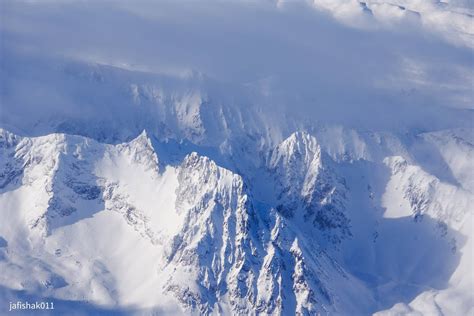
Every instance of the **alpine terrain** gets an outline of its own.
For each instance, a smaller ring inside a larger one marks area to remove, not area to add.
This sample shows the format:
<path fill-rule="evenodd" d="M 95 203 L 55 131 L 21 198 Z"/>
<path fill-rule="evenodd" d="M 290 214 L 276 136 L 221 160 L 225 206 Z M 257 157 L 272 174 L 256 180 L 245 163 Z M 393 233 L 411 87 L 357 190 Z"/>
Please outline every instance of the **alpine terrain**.
<path fill-rule="evenodd" d="M 44 315 L 474 315 L 474 8 L 469 1 L 402 0 L 192 1 L 4 1 L 0 4 L 0 314 Z M 49 302 L 54 308 L 33 311 L 13 304 L 17 302 Z"/>

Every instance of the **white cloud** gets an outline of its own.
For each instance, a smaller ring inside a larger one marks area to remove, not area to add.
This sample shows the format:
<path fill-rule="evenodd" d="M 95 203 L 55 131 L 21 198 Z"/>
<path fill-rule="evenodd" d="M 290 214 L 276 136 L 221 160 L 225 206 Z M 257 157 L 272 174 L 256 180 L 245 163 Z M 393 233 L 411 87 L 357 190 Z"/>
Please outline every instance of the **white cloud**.
<path fill-rule="evenodd" d="M 3 41 L 3 53 L 2 69 L 10 67 L 19 51 L 35 56 L 58 57 L 115 66 L 126 69 L 168 74 L 183 78 L 197 74 L 236 86 L 262 91 L 259 102 L 277 106 L 303 116 L 323 117 L 329 122 L 369 124 L 371 113 L 376 114 L 393 124 L 409 121 L 426 121 L 427 115 L 434 123 L 447 121 L 449 117 L 457 124 L 458 117 L 469 118 L 471 114 L 453 113 L 445 108 L 473 108 L 472 82 L 473 74 L 473 50 L 458 39 L 469 35 L 462 32 L 463 26 L 473 19 L 454 10 L 468 9 L 451 5 L 440 7 L 428 2 L 380 1 L 367 1 L 365 5 L 352 1 L 327 1 L 323 0 L 290 2 L 218 1 L 206 0 L 202 1 L 41 1 L 29 2 L 9 1 L 3 2 L 1 33 Z M 409 9 L 421 15 L 421 22 L 412 21 Z M 9 103 L 10 98 L 5 98 L 2 107 L 17 107 L 22 105 Z M 4 90 L 11 86 L 8 78 Z M 405 5 L 403 10 L 392 4 Z"/>

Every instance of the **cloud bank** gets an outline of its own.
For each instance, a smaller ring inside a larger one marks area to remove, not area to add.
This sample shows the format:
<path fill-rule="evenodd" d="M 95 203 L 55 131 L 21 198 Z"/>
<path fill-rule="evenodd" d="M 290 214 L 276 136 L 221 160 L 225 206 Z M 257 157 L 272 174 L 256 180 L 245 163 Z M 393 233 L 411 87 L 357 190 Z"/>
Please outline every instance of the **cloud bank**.
<path fill-rule="evenodd" d="M 72 113 L 82 111 L 83 107 L 77 104 L 67 107 L 67 103 L 81 103 L 79 99 L 63 102 L 52 64 L 47 62 L 42 70 L 30 59 L 66 60 L 112 66 L 131 71 L 138 71 L 169 76 L 184 80 L 200 76 L 233 88 L 235 95 L 242 91 L 253 96 L 252 104 L 323 122 L 350 125 L 357 127 L 380 129 L 413 126 L 431 130 L 449 127 L 470 125 L 473 119 L 474 99 L 472 88 L 474 81 L 472 35 L 466 27 L 472 23 L 471 6 L 460 1 L 443 4 L 426 1 L 314 1 L 206 1 L 3 1 L 1 28 L 2 49 L 2 112 L 6 115 L 13 111 L 19 113 L 53 104 Z M 21 97 L 36 90 L 39 94 L 34 98 Z"/>

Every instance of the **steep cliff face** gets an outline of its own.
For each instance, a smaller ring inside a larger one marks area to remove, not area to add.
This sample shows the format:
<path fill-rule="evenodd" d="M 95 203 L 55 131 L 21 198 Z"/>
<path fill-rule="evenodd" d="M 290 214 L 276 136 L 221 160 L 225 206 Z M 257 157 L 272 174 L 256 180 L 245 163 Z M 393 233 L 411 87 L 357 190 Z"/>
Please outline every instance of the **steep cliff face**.
<path fill-rule="evenodd" d="M 345 201 L 346 189 L 343 178 L 337 175 L 333 166 L 334 162 L 327 154 L 323 152 L 315 137 L 305 132 L 296 132 L 280 144 L 273 150 L 269 163 L 269 170 L 273 175 L 278 187 L 277 191 L 278 201 L 277 209 L 280 213 L 289 218 L 296 217 L 296 220 L 302 224 L 307 223 L 313 227 L 310 231 L 316 235 L 322 235 L 333 244 L 340 243 L 342 238 L 350 236 L 349 221 L 345 214 Z"/>
<path fill-rule="evenodd" d="M 179 186 L 177 190 L 176 211 L 183 214 L 184 221 L 180 231 L 173 238 L 173 242 L 167 255 L 167 269 L 171 272 L 166 284 L 166 291 L 173 293 L 183 306 L 209 314 L 220 302 L 227 301 L 230 309 L 240 313 L 249 312 L 256 294 L 254 287 L 258 273 L 259 257 L 262 251 L 258 236 L 258 220 L 246 193 L 241 177 L 219 167 L 207 157 L 200 157 L 195 152 L 186 157 L 180 167 L 178 175 Z M 189 280 L 193 280 L 193 284 L 189 285 Z"/>

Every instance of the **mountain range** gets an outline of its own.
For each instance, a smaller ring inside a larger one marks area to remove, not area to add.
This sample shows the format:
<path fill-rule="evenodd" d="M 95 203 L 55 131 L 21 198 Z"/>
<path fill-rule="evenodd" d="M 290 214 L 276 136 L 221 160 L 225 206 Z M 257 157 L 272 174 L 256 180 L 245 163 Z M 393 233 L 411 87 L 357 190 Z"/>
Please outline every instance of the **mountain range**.
<path fill-rule="evenodd" d="M 189 57 L 176 48 L 171 55 L 195 62 L 188 72 L 164 71 L 160 63 L 144 67 L 153 57 L 138 64 L 116 61 L 109 50 L 109 63 L 85 48 L 79 50 L 83 55 L 47 50 L 34 42 L 39 36 L 30 26 L 35 23 L 48 33 L 54 20 L 40 20 L 57 11 L 73 19 L 90 18 L 85 12 L 100 12 L 106 22 L 120 17 L 130 21 L 131 29 L 168 33 L 168 20 L 160 14 L 170 11 L 191 35 L 193 24 L 182 16 L 195 14 L 198 20 L 207 16 L 198 10 L 193 14 L 166 2 L 146 13 L 149 3 L 131 9 L 124 1 L 120 10 L 102 13 L 105 2 L 99 4 L 6 2 L 4 14 L 0 93 L 0 311 L 8 313 L 8 301 L 53 301 L 56 308 L 43 314 L 236 315 L 464 315 L 474 314 L 473 279 L 474 134 L 472 104 L 472 31 L 465 27 L 473 21 L 469 4 L 402 2 L 313 1 L 311 16 L 307 4 L 269 3 L 255 5 L 258 13 L 281 33 L 281 22 L 301 16 L 301 24 L 332 30 L 328 40 L 321 31 L 314 36 L 328 46 L 312 46 L 306 38 L 293 37 L 298 49 L 271 56 L 237 59 L 238 66 L 225 66 L 230 76 L 206 68 L 200 53 L 213 51 L 205 37 Z M 381 71 L 353 56 L 340 59 L 332 35 L 349 47 L 358 47 L 351 36 L 363 42 L 358 49 L 385 69 Z M 376 31 L 366 24 L 390 14 L 383 20 L 406 19 L 423 35 L 397 33 L 383 22 Z M 392 39 L 398 56 L 389 68 L 369 41 L 385 44 L 384 34 Z M 203 8 L 215 7 L 224 16 L 236 8 L 236 18 L 250 16 L 241 3 L 219 4 L 204 1 Z M 266 41 L 278 54 L 280 37 L 264 30 L 271 40 Z M 213 48 L 229 53 L 235 48 L 226 40 Z M 436 26 L 428 40 L 418 24 Z M 242 43 L 255 42 L 240 23 Z M 173 48 L 174 36 L 162 37 L 167 50 Z M 296 57 L 302 57 L 279 67 L 279 57 Z M 97 18 L 98 31 L 111 34 L 101 19 Z M 225 29 L 234 29 L 213 15 L 210 27 L 219 21 Z M 50 49 L 66 40 L 46 40 Z M 144 40 L 136 50 L 153 49 Z M 216 64 L 229 62 L 216 53 Z M 456 20 L 446 32 L 445 19 Z M 249 25 L 264 26 L 252 20 Z M 73 30 L 70 22 L 60 21 Z"/>

